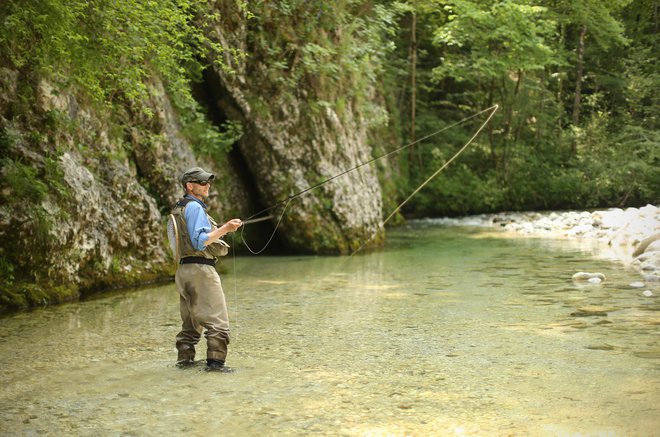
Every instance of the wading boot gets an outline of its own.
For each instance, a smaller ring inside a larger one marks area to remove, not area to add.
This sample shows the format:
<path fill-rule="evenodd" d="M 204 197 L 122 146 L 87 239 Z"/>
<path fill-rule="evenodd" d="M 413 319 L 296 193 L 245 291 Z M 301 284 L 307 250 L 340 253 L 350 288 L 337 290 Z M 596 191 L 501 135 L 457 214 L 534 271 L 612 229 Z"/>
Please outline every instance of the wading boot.
<path fill-rule="evenodd" d="M 177 367 L 182 369 L 192 367 L 195 365 L 194 360 L 188 359 L 184 360 L 177 361 L 176 366 Z"/>
<path fill-rule="evenodd" d="M 224 360 L 214 359 L 207 359 L 207 365 L 205 369 L 207 371 L 225 372 L 229 371 L 229 369 L 225 367 L 225 362 Z"/>
<path fill-rule="evenodd" d="M 176 367 L 181 368 L 186 368 L 194 366 L 194 362 L 195 350 L 179 350 L 178 353 Z"/>

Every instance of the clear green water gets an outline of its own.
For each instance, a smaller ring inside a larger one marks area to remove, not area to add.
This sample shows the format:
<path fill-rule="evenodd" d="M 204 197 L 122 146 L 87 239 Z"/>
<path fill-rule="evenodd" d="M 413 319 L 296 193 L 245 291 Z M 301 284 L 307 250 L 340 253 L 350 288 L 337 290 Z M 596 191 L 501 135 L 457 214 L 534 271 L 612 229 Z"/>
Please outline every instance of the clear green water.
<path fill-rule="evenodd" d="M 484 229 L 418 226 L 390 233 L 386 250 L 353 257 L 247 257 L 224 260 L 228 272 L 222 276 L 234 328 L 228 364 L 237 370 L 232 374 L 205 373 L 200 366 L 185 370 L 175 368 L 174 337 L 179 328 L 178 297 L 172 285 L 107 295 L 91 300 L 0 318 L 0 435 L 344 435 L 348 436 L 507 435 L 660 436 L 660 288 L 650 298 L 628 285 L 640 276 L 612 261 L 592 257 L 592 248 L 561 240 L 511 239 Z M 603 272 L 608 278 L 602 285 L 574 285 L 571 275 L 578 271 Z M 205 345 L 199 345 L 198 359 L 205 355 Z"/>

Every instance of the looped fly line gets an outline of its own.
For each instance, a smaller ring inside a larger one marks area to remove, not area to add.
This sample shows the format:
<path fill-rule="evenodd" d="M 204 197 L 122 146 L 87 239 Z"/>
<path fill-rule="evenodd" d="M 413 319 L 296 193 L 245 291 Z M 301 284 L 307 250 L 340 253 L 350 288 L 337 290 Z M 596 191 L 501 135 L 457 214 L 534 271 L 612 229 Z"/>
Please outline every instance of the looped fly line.
<path fill-rule="evenodd" d="M 273 231 L 265 245 L 260 250 L 256 251 L 249 247 L 243 236 L 245 227 L 241 227 L 241 236 L 244 244 L 252 254 L 259 254 L 263 252 L 271 242 L 281 223 L 286 210 L 292 200 L 301 196 L 321 186 L 355 170 L 408 148 L 440 133 L 462 124 L 486 112 L 491 111 L 488 117 L 472 136 L 464 146 L 419 186 L 386 218 L 380 226 L 381 228 L 416 194 L 453 161 L 469 146 L 488 123 L 499 108 L 498 103 L 492 106 L 460 120 L 452 124 L 412 142 L 402 146 L 394 150 L 359 164 L 351 168 L 334 175 L 323 181 L 302 190 L 280 201 L 265 209 L 254 214 L 244 221 L 244 225 L 272 218 L 271 215 L 254 219 L 253 218 L 269 211 L 283 204 L 284 206 Z M 377 231 L 356 250 L 351 255 L 355 254 L 363 248 L 366 244 L 370 242 L 379 231 Z"/>

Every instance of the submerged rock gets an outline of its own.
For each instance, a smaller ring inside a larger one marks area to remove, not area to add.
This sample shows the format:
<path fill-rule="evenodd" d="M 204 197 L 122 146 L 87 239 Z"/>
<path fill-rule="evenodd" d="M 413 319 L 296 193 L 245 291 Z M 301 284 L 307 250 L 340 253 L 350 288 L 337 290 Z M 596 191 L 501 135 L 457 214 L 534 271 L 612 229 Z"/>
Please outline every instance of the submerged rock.
<path fill-rule="evenodd" d="M 615 347 L 611 345 L 607 344 L 600 344 L 596 345 L 590 345 L 586 346 L 586 349 L 594 350 L 611 351 L 615 349 Z"/>
<path fill-rule="evenodd" d="M 593 306 L 585 306 L 587 307 L 582 307 L 570 314 L 571 316 L 576 317 L 590 317 L 603 316 L 607 316 L 609 312 L 617 310 L 614 308 L 609 307 Z"/>
<path fill-rule="evenodd" d="M 594 283 L 599 283 L 605 280 L 605 275 L 601 273 L 578 272 L 571 277 L 575 281 L 586 281 Z"/>

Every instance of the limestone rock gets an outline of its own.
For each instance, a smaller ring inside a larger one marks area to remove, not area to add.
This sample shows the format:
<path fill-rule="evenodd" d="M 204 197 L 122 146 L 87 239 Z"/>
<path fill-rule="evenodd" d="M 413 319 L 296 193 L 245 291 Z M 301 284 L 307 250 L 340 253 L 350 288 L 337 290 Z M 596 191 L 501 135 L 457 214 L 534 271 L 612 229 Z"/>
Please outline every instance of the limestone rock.
<path fill-rule="evenodd" d="M 341 110 L 327 104 L 319 109 L 313 90 L 298 89 L 294 95 L 284 92 L 270 96 L 263 91 L 277 89 L 279 74 L 275 75 L 256 57 L 247 57 L 236 60 L 227 55 L 224 61 L 235 69 L 232 75 L 216 67 L 213 80 L 214 100 L 222 111 L 241 121 L 247 127 L 239 145 L 239 150 L 256 185 L 257 195 L 264 206 L 274 205 L 372 158 L 367 141 L 368 122 L 348 105 Z M 376 172 L 369 165 L 318 187 L 286 204 L 287 208 L 283 212 L 283 205 L 274 210 L 275 215 L 284 214 L 279 233 L 288 246 L 296 250 L 320 253 L 349 253 L 368 240 L 377 242 L 382 233 L 382 194 Z M 237 19 L 238 10 L 228 4 L 218 5 L 221 19 L 210 35 L 224 46 L 248 47 L 246 20 Z"/>
<path fill-rule="evenodd" d="M 0 182 L 0 255 L 28 285 L 29 290 L 41 290 L 33 297 L 22 299 L 18 290 L 16 305 L 41 304 L 74 297 L 81 291 L 131 285 L 165 277 L 172 272 L 173 266 L 163 233 L 163 214 L 182 193 L 178 180 L 183 169 L 197 164 L 193 150 L 182 135 L 177 115 L 158 81 L 152 82 L 154 113 L 158 114 L 156 123 L 146 122 L 137 117 L 125 119 L 127 138 L 112 132 L 112 125 L 106 121 L 111 116 L 106 110 L 79 103 L 74 90 L 58 89 L 44 77 L 38 83 L 30 116 L 13 118 L 12 106 L 19 97 L 10 93 L 0 100 L 0 129 L 12 134 L 6 146 L 8 158 L 3 164 Z M 229 205 L 236 210 L 244 209 L 245 190 L 235 182 L 225 184 L 219 195 L 209 202 L 218 216 L 219 205 Z M 16 195 L 17 191 L 25 191 L 21 184 L 30 184 L 32 196 Z M 9 91 L 17 87 L 10 81 L 0 80 Z M 59 130 L 40 132 L 59 122 Z M 126 138 L 130 141 L 131 154 L 126 151 Z M 10 78 L 20 81 L 20 76 L 9 74 Z M 208 170 L 220 172 L 207 163 Z"/>

